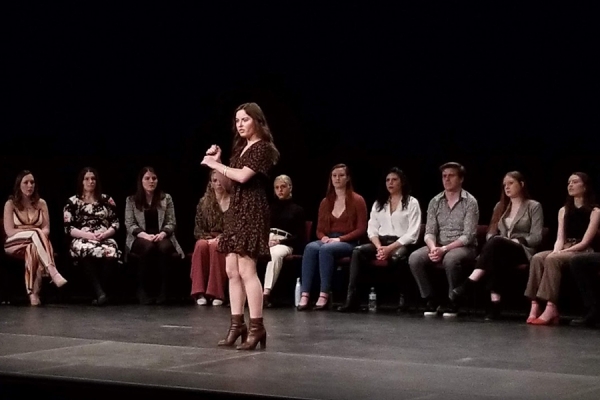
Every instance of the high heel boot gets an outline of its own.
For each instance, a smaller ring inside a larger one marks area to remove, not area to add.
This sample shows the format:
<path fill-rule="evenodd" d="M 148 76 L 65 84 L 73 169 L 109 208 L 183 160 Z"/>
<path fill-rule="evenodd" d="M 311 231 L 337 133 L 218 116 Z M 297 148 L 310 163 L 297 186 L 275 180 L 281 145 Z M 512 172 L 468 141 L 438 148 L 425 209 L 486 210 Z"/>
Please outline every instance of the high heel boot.
<path fill-rule="evenodd" d="M 237 346 L 237 350 L 254 350 L 259 343 L 260 343 L 262 349 L 266 349 L 266 342 L 267 334 L 263 322 L 263 317 L 259 318 L 250 318 L 250 324 L 249 333 L 247 339 L 241 345 Z"/>
<path fill-rule="evenodd" d="M 84 268 L 86 272 L 94 290 L 96 297 L 92 302 L 93 305 L 101 306 L 107 303 L 107 297 L 102 287 L 99 276 L 100 272 L 99 270 L 101 266 L 95 264 L 92 260 L 87 260 L 89 261 L 84 263 Z"/>
<path fill-rule="evenodd" d="M 226 346 L 230 347 L 234 345 L 237 340 L 237 338 L 241 336 L 242 343 L 246 342 L 248 335 L 248 330 L 247 326 L 244 321 L 244 314 L 238 315 L 231 315 L 231 324 L 228 332 L 226 338 L 218 342 L 218 346 Z"/>
<path fill-rule="evenodd" d="M 67 283 L 67 280 L 63 278 L 61 274 L 57 271 L 56 267 L 51 265 L 47 267 L 47 270 L 53 282 L 57 287 L 61 287 Z"/>

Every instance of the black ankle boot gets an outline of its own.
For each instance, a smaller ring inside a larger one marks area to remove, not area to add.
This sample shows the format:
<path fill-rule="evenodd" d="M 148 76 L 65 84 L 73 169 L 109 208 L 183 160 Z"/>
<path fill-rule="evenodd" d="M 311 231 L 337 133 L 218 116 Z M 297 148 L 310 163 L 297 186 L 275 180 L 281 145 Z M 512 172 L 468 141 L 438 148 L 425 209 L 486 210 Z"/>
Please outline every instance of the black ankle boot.
<path fill-rule="evenodd" d="M 488 306 L 488 308 L 485 315 L 484 320 L 489 321 L 497 320 L 500 318 L 501 310 L 501 302 L 499 301 L 492 301 Z"/>
<path fill-rule="evenodd" d="M 408 305 L 406 302 L 406 300 L 404 294 L 401 293 L 399 296 L 399 300 L 397 310 L 397 312 L 404 312 L 408 310 Z"/>
<path fill-rule="evenodd" d="M 600 310 L 594 306 L 584 317 L 580 318 L 573 319 L 570 323 L 571 326 L 581 326 L 594 327 L 600 323 Z"/>
<path fill-rule="evenodd" d="M 473 290 L 476 282 L 471 280 L 472 279 L 467 279 L 463 284 L 453 289 L 449 297 L 452 302 L 457 302 L 466 298 L 470 295 Z"/>
<path fill-rule="evenodd" d="M 359 310 L 360 305 L 357 299 L 357 297 L 355 291 L 349 291 L 347 297 L 345 304 L 342 306 L 338 307 L 337 311 L 342 312 L 355 312 Z"/>

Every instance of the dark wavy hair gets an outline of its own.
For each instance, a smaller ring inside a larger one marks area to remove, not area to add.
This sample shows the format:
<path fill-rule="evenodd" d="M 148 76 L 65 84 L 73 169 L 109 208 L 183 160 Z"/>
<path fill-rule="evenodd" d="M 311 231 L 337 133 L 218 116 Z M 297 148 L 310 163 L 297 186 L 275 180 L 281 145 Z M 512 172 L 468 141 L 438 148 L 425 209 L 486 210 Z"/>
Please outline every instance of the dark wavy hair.
<path fill-rule="evenodd" d="M 147 206 L 146 197 L 146 193 L 143 187 L 143 183 L 142 183 L 144 175 L 149 172 L 157 176 L 154 168 L 150 166 L 146 166 L 141 169 L 138 175 L 137 182 L 137 187 L 135 195 L 133 197 L 135 205 L 138 210 L 142 211 L 147 208 L 154 209 L 158 208 L 160 205 L 160 201 L 165 198 L 165 194 L 160 188 L 160 180 L 157 179 L 157 185 L 155 189 L 153 194 L 151 203 L 149 207 Z"/>
<path fill-rule="evenodd" d="M 232 153 L 232 159 L 236 159 L 240 156 L 243 149 L 248 142 L 238 134 L 236 125 L 235 116 L 239 110 L 244 110 L 253 120 L 257 136 L 263 141 L 268 143 L 271 147 L 273 164 L 276 164 L 279 159 L 280 154 L 274 143 L 273 136 L 267 122 L 265 115 L 259 105 L 253 102 L 242 104 L 236 108 L 232 123 L 232 127 L 234 134 Z"/>
<path fill-rule="evenodd" d="M 502 187 L 501 194 L 498 207 L 495 208 L 490 222 L 488 232 L 496 232 L 501 217 L 511 205 L 511 200 L 506 194 L 504 188 L 504 184 Z M 509 177 L 515 179 L 518 183 L 522 185 L 521 197 L 526 200 L 531 198 L 522 173 L 518 171 L 513 171 L 506 173 L 504 177 Z"/>
<path fill-rule="evenodd" d="M 13 188 L 13 194 L 9 198 L 12 202 L 14 206 L 21 212 L 24 208 L 22 201 L 24 197 L 21 188 L 21 184 L 25 176 L 32 174 L 31 175 L 33 176 L 32 172 L 28 170 L 22 170 L 17 176 Z M 31 196 L 30 200 L 33 207 L 37 208 L 40 197 L 38 190 L 38 186 L 36 183 L 34 186 L 34 190 Z"/>
<path fill-rule="evenodd" d="M 389 170 L 385 176 L 392 174 L 397 175 L 400 180 L 401 185 L 402 205 L 401 209 L 403 210 L 407 208 L 410 198 L 410 185 L 407 177 L 403 171 L 396 167 L 394 167 Z M 378 211 L 381 211 L 385 205 L 385 204 L 389 202 L 390 196 L 389 192 L 385 186 L 384 188 L 380 189 L 378 196 L 376 200 L 376 207 Z"/>
<path fill-rule="evenodd" d="M 103 202 L 102 191 L 100 179 L 99 175 L 97 170 L 91 167 L 85 167 L 79 172 L 77 184 L 77 197 L 81 199 L 83 196 L 84 190 L 84 186 L 83 182 L 85 175 L 89 172 L 95 175 L 96 182 L 94 192 L 94 196 L 97 202 Z"/>
<path fill-rule="evenodd" d="M 573 172 L 570 176 L 574 175 L 579 177 L 582 181 L 584 185 L 585 189 L 583 197 L 583 203 L 582 207 L 588 210 L 592 209 L 597 206 L 595 199 L 595 195 L 589 177 L 586 173 L 582 172 Z M 574 202 L 574 198 L 568 194 L 564 205 L 565 209 L 565 213 L 567 213 L 575 207 Z"/>

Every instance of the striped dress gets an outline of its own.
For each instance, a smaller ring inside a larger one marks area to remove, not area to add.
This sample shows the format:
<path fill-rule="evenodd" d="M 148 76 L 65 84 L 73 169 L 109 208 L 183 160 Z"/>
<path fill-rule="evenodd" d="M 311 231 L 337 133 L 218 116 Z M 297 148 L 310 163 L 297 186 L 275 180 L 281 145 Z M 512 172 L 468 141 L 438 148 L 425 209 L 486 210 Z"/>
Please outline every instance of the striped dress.
<path fill-rule="evenodd" d="M 47 267 L 51 266 L 55 266 L 54 253 L 50 242 L 46 235 L 42 232 L 43 218 L 43 214 L 41 208 L 30 210 L 25 209 L 21 211 L 13 206 L 13 219 L 14 225 L 18 232 L 6 239 L 4 246 L 5 251 L 8 255 L 25 260 L 25 281 L 28 294 L 37 293 L 41 284 L 41 279 L 35 279 L 39 273 L 41 277 L 48 276 Z M 38 288 L 33 286 L 38 284 Z"/>

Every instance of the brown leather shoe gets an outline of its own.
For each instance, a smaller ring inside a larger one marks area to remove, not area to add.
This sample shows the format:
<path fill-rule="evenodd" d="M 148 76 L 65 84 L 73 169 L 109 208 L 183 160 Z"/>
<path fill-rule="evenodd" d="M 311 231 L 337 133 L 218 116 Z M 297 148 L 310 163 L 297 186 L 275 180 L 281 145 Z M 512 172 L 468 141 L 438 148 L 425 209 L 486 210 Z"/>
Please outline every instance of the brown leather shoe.
<path fill-rule="evenodd" d="M 259 343 L 260 343 L 262 349 L 266 349 L 266 342 L 267 334 L 263 322 L 263 318 L 250 318 L 250 327 L 248 337 L 241 345 L 237 346 L 237 350 L 254 350 Z"/>
<path fill-rule="evenodd" d="M 231 324 L 228 332 L 226 338 L 218 342 L 218 346 L 226 346 L 230 347 L 234 345 L 240 335 L 243 344 L 246 341 L 248 336 L 248 329 L 244 321 L 244 315 L 242 314 L 240 315 L 231 315 Z"/>

